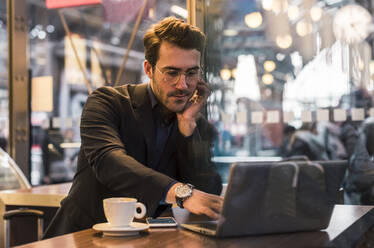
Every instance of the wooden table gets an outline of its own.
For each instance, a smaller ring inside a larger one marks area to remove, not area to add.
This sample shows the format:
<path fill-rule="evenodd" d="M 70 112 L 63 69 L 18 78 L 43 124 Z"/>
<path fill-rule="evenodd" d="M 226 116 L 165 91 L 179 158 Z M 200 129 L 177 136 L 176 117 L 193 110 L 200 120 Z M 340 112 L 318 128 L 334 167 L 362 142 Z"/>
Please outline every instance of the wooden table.
<path fill-rule="evenodd" d="M 6 190 L 0 191 L 0 247 L 2 247 L 4 238 L 3 235 L 3 221 L 2 217 L 4 212 L 6 211 L 23 207 L 31 208 L 41 210 L 45 213 L 44 224 L 45 228 L 48 225 L 60 205 L 60 201 L 67 195 L 72 183 L 64 183 L 60 184 L 48 185 L 34 187 L 27 189 L 10 190 Z"/>
<path fill-rule="evenodd" d="M 374 210 L 372 206 L 336 205 L 329 227 L 325 230 L 318 232 L 304 232 L 284 234 L 256 236 L 251 236 L 232 238 L 213 238 L 195 233 L 179 228 L 155 228 L 131 237 L 107 237 L 102 235 L 102 233 L 89 229 L 74 233 L 61 236 L 24 245 L 18 247 L 27 248 L 62 247 L 124 247 L 133 248 L 140 247 L 165 248 L 176 247 L 180 248 L 185 247 L 191 247 L 195 248 L 202 247 L 206 248 L 213 247 L 288 247 L 333 247 L 330 241 L 339 239 L 346 231 L 352 229 L 357 235 L 361 235 L 360 231 L 353 230 L 356 225 L 366 218 L 374 216 Z M 367 231 L 360 227 L 356 227 L 362 232 Z"/>
<path fill-rule="evenodd" d="M 56 207 L 60 207 L 60 202 L 67 194 L 72 184 L 73 183 L 63 183 L 61 184 L 47 185 L 34 187 L 29 189 L 10 190 L 6 190 L 0 191 L 0 199 L 5 205 L 28 206 L 37 206 Z"/>

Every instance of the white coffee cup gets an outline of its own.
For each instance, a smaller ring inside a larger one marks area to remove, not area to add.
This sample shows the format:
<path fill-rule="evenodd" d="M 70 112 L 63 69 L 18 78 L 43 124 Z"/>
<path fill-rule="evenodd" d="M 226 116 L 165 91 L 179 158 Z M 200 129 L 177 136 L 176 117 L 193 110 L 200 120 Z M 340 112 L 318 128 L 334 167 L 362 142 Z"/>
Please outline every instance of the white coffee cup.
<path fill-rule="evenodd" d="M 143 203 L 137 202 L 137 199 L 133 198 L 117 197 L 112 198 L 108 198 L 103 200 L 104 213 L 107 220 L 111 226 L 129 226 L 132 222 L 134 217 L 138 219 L 143 218 L 146 213 L 146 208 Z M 137 209 L 140 209 L 140 213 L 137 212 Z"/>

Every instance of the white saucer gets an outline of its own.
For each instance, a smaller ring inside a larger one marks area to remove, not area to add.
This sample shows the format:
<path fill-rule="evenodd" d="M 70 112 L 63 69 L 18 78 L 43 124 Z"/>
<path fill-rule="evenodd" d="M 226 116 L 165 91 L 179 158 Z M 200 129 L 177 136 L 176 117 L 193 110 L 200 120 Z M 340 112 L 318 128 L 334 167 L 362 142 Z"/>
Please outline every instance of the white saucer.
<path fill-rule="evenodd" d="M 132 222 L 130 225 L 126 226 L 118 226 L 114 227 L 112 226 L 111 226 L 108 222 L 104 223 L 95 224 L 92 228 L 97 231 L 102 231 L 105 236 L 130 236 L 137 235 L 140 231 L 145 230 L 149 228 L 149 225 L 147 224 L 136 222 Z"/>

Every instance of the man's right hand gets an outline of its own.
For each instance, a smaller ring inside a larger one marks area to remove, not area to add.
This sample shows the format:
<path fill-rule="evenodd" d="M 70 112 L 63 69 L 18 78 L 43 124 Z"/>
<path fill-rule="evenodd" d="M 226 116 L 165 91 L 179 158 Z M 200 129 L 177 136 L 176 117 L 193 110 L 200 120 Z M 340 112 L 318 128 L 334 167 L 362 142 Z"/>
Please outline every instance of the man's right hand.
<path fill-rule="evenodd" d="M 222 210 L 223 202 L 223 197 L 216 195 L 203 192 L 194 188 L 193 191 L 192 196 L 183 202 L 183 207 L 192 213 L 200 215 L 204 214 L 213 219 L 218 219 L 220 214 Z M 171 203 L 175 203 L 175 188 L 182 183 L 175 183 L 169 190 L 166 198 L 166 202 Z"/>

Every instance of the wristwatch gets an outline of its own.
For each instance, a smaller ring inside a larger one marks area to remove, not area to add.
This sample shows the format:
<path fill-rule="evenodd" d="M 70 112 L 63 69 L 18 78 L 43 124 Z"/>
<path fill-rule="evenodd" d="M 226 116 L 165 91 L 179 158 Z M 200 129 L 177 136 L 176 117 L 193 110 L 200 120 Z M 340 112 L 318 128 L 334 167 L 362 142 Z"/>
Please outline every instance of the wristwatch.
<path fill-rule="evenodd" d="M 183 206 L 183 202 L 188 199 L 188 198 L 192 196 L 192 194 L 194 186 L 190 184 L 186 183 L 188 184 L 183 184 L 175 188 L 175 196 L 177 205 L 181 208 L 185 208 Z"/>

